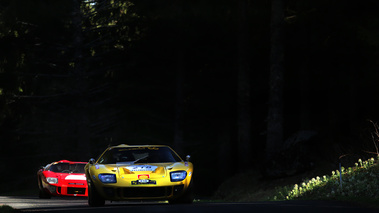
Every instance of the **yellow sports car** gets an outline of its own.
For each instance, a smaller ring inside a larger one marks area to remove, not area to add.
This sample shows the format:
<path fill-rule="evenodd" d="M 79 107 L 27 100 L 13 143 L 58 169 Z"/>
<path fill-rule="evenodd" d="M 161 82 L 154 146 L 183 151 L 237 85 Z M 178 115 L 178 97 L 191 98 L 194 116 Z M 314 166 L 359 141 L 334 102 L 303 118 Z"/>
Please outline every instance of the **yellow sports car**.
<path fill-rule="evenodd" d="M 185 161 L 181 159 L 179 155 L 168 146 L 162 145 L 127 145 L 121 144 L 121 145 L 109 147 L 103 152 L 97 160 L 91 159 L 85 167 L 85 172 L 88 184 L 88 204 L 91 206 L 101 206 L 105 204 L 105 200 L 115 201 L 126 200 L 141 200 L 145 199 L 158 200 L 167 200 L 171 203 L 192 203 L 193 199 L 193 165 L 189 160 L 190 156 L 187 156 Z"/>

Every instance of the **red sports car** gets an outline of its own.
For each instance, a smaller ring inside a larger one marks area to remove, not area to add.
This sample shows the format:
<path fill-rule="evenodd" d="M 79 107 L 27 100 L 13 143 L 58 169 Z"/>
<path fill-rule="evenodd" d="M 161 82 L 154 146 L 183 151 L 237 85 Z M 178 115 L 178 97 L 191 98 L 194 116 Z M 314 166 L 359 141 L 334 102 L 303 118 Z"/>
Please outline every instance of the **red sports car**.
<path fill-rule="evenodd" d="M 39 191 L 39 198 L 51 198 L 51 196 L 88 196 L 87 183 L 84 168 L 84 166 L 88 163 L 84 162 L 76 162 L 65 160 L 61 160 L 56 162 L 51 163 L 42 168 L 37 172 Z"/>

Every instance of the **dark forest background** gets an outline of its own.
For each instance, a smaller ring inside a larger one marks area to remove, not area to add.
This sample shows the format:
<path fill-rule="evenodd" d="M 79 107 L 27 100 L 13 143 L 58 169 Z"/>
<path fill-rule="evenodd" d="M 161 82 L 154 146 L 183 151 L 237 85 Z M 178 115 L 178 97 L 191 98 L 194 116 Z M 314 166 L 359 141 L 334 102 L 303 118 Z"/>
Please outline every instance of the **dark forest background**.
<path fill-rule="evenodd" d="M 277 178 L 322 166 L 336 166 L 339 157 L 346 154 L 356 157 L 368 156 L 376 151 L 372 135 L 374 125 L 379 119 L 378 85 L 379 79 L 379 2 L 375 0 L 350 1 L 332 0 L 178 0 L 0 0 L 0 150 L 1 192 L 37 186 L 35 177 L 39 166 L 62 159 L 84 161 L 97 156 L 109 145 L 122 144 L 166 144 L 172 146 L 183 157 L 189 153 L 194 163 L 199 194 L 210 195 L 226 178 L 248 170 L 260 171 L 264 177 Z"/>

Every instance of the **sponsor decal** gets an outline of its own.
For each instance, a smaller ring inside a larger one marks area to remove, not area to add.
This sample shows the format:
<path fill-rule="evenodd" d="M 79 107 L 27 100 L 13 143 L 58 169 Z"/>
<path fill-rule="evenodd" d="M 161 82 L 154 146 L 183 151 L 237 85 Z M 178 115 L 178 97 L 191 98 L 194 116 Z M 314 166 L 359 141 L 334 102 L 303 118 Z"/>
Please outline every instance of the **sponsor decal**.
<path fill-rule="evenodd" d="M 140 179 L 149 179 L 149 177 L 150 179 L 149 174 L 142 174 L 137 176 L 139 180 Z"/>
<path fill-rule="evenodd" d="M 151 184 L 156 185 L 156 181 L 155 180 L 143 179 L 138 179 L 140 180 L 132 181 L 131 180 L 131 185 L 140 185 Z"/>
<path fill-rule="evenodd" d="M 159 150 L 159 147 L 130 147 L 132 148 L 127 148 L 119 149 L 119 151 L 123 151 L 136 150 Z"/>

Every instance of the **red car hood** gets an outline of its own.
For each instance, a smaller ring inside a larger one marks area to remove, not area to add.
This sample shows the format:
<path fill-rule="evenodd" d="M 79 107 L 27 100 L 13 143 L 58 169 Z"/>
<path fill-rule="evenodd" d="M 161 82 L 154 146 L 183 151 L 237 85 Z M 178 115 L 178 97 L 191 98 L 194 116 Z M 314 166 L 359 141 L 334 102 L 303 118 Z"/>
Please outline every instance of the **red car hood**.
<path fill-rule="evenodd" d="M 62 180 L 71 181 L 86 181 L 86 179 L 85 174 L 72 174 L 62 173 L 58 173 L 58 178 Z"/>
<path fill-rule="evenodd" d="M 57 173 L 46 171 L 44 173 L 45 178 L 46 177 L 57 177 L 58 179 L 58 183 L 64 183 L 73 182 L 86 183 L 86 179 L 85 174 L 69 173 Z"/>

